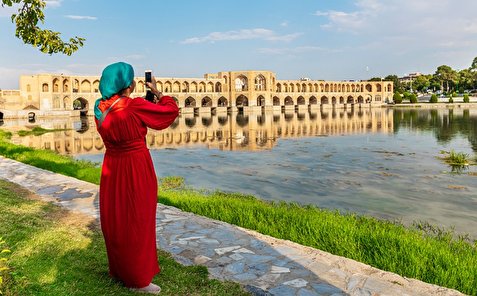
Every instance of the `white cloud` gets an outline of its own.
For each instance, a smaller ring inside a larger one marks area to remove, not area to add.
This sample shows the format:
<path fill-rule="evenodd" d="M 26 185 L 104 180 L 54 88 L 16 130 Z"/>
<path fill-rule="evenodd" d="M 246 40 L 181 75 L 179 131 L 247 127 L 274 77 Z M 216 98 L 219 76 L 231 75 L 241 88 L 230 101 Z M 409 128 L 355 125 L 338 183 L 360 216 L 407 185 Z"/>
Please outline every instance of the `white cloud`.
<path fill-rule="evenodd" d="M 282 41 L 289 42 L 299 37 L 303 33 L 297 33 L 285 35 L 279 35 L 273 31 L 268 29 L 260 28 L 253 29 L 243 29 L 236 31 L 217 32 L 213 32 L 205 36 L 201 37 L 192 37 L 185 40 L 180 43 L 187 44 L 200 43 L 209 42 L 213 43 L 217 41 L 226 41 L 247 40 L 260 39 L 270 41 Z"/>
<path fill-rule="evenodd" d="M 65 15 L 66 18 L 68 18 L 76 20 L 97 20 L 97 17 L 91 16 L 86 16 L 70 15 Z"/>
<path fill-rule="evenodd" d="M 279 25 L 282 27 L 288 27 L 288 23 L 289 25 L 288 21 L 284 21 Z"/>
<path fill-rule="evenodd" d="M 47 8 L 51 7 L 52 8 L 56 8 L 61 6 L 63 0 L 45 0 L 46 6 Z"/>

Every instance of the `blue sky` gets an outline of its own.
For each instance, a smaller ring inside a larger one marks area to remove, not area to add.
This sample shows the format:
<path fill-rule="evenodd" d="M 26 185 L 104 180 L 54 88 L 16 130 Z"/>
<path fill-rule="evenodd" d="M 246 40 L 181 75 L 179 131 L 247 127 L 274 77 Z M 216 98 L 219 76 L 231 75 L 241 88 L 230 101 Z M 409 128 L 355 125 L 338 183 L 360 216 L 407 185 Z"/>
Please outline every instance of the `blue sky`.
<path fill-rule="evenodd" d="M 20 74 L 53 73 L 88 75 L 99 75 L 105 66 L 116 61 L 125 61 L 132 64 L 138 77 L 146 69 L 152 69 L 156 77 L 202 77 L 204 73 L 243 70 L 267 70 L 275 72 L 278 79 L 298 79 L 302 77 L 332 80 L 365 79 L 393 74 L 402 75 L 416 71 L 432 74 L 439 65 L 446 64 L 458 70 L 469 67 L 477 52 L 477 0 L 302 0 L 208 1 L 158 0 L 133 1 L 93 0 L 57 0 L 48 2 L 45 12 L 46 22 L 40 27 L 62 32 L 63 39 L 78 36 L 86 38 L 85 46 L 71 56 L 42 54 L 37 49 L 23 43 L 14 36 L 14 26 L 9 19 L 13 9 L 0 8 L 0 89 L 17 89 Z"/>

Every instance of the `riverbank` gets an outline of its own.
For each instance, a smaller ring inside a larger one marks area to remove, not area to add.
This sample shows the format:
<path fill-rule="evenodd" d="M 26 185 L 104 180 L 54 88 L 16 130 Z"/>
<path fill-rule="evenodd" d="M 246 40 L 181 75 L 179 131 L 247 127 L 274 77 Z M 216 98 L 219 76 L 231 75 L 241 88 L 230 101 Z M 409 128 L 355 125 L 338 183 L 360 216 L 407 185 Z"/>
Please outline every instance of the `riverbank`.
<path fill-rule="evenodd" d="M 469 294 L 477 294 L 476 288 L 477 262 L 476 248 L 464 239 L 455 240 L 449 232 L 440 230 L 421 224 L 421 230 L 409 229 L 401 225 L 370 218 L 352 215 L 342 215 L 336 212 L 320 210 L 312 207 L 300 207 L 293 204 L 271 204 L 240 195 L 220 193 L 213 195 L 181 189 L 162 192 L 159 197 L 160 201 L 172 203 L 178 207 L 217 219 L 224 219 L 228 222 L 240 225 L 279 237 L 284 234 L 291 237 L 281 237 L 304 244 L 300 239 L 321 242 L 325 245 L 311 245 L 317 249 L 330 244 L 330 253 L 344 254 L 347 258 L 351 254 L 363 262 L 381 268 L 379 264 L 390 265 L 390 271 L 397 272 L 405 276 L 421 279 L 433 283 L 457 289 Z M 36 150 L 0 141 L 0 154 L 15 159 L 78 178 L 87 178 L 98 184 L 100 169 L 91 163 L 74 161 L 70 158 L 58 155 L 52 152 Z M 367 257 L 375 261 L 367 262 Z M 409 275 L 404 272 L 414 272 Z"/>

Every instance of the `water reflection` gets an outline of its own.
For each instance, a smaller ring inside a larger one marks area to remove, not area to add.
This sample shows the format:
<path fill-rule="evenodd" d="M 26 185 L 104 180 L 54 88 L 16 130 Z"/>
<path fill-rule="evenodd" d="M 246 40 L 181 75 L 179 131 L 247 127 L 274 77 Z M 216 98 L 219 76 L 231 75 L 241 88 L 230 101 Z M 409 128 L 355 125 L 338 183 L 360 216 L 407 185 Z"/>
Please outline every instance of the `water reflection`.
<path fill-rule="evenodd" d="M 347 135 L 365 133 L 397 133 L 402 129 L 428 131 L 433 133 L 439 143 L 444 144 L 459 136 L 465 136 L 471 144 L 473 150 L 477 152 L 477 110 L 462 109 L 454 110 L 378 109 L 352 109 L 350 110 L 325 110 L 314 112 L 298 112 L 288 111 L 284 112 L 215 114 L 181 115 L 166 131 L 149 131 L 147 142 L 151 148 L 175 148 L 188 145 L 206 144 L 207 148 L 229 150 L 252 150 L 273 149 L 278 138 L 310 137 L 328 135 Z M 37 148 L 53 149 L 63 154 L 101 153 L 104 148 L 91 117 L 69 118 L 37 119 L 34 123 L 18 120 L 9 120 L 2 122 L 3 128 L 11 130 L 27 129 L 37 126 L 53 129 L 68 129 L 67 131 L 50 133 L 39 136 L 20 137 L 14 133 L 13 142 Z"/>
<path fill-rule="evenodd" d="M 197 115 L 189 114 L 182 115 L 167 129 L 163 131 L 148 131 L 147 142 L 150 148 L 175 148 L 182 146 L 204 144 L 209 148 L 227 150 L 254 150 L 273 149 L 278 138 L 291 138 L 338 134 L 343 135 L 368 132 L 377 133 L 391 133 L 393 129 L 393 115 L 392 110 L 380 109 L 360 109 L 356 110 L 331 110 L 312 112 L 298 112 L 288 111 L 284 112 L 215 114 L 201 114 Z M 53 129 L 67 129 L 66 131 L 50 133 L 39 136 L 31 136 L 21 137 L 14 135 L 13 142 L 37 148 L 53 149 L 60 153 L 77 155 L 92 153 L 100 153 L 105 149 L 97 132 L 92 118 L 88 117 L 81 118 L 45 119 L 32 124 L 17 125 L 10 123 L 9 129 L 27 129 L 37 126 Z"/>

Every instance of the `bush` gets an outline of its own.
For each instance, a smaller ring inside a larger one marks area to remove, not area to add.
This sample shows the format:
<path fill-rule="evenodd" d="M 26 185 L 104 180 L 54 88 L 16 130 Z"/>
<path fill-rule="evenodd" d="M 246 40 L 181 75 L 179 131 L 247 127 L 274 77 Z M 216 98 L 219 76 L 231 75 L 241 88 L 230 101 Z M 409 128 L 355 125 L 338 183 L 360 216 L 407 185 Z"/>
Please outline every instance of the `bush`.
<path fill-rule="evenodd" d="M 393 101 L 397 104 L 403 103 L 402 102 L 402 98 L 400 94 L 398 93 L 394 93 L 393 97 Z"/>
<path fill-rule="evenodd" d="M 465 103 L 469 103 L 470 102 L 469 98 L 469 94 L 465 93 L 467 94 L 464 94 L 463 98 L 463 102 Z"/>
<path fill-rule="evenodd" d="M 438 101 L 437 95 L 436 94 L 432 94 L 430 99 L 429 102 L 430 103 L 437 103 Z"/>
<path fill-rule="evenodd" d="M 416 94 L 410 94 L 409 97 L 410 103 L 417 103 L 417 98 Z"/>
<path fill-rule="evenodd" d="M 452 94 L 450 94 L 449 97 L 449 101 L 447 102 L 451 103 L 454 103 Z"/>

